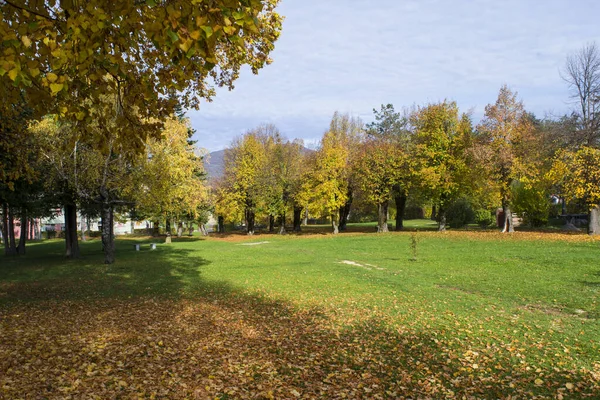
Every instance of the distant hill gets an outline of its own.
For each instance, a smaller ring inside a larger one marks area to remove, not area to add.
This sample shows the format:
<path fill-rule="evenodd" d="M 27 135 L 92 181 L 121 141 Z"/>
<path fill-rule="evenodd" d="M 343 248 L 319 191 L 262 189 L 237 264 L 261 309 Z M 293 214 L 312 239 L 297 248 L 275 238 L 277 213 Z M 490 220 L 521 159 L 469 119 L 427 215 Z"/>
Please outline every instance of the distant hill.
<path fill-rule="evenodd" d="M 223 176 L 224 172 L 224 158 L 225 150 L 220 150 L 213 152 L 209 153 L 208 157 L 205 158 L 204 162 L 204 166 L 206 171 L 208 175 L 208 179 L 212 181 L 218 179 Z"/>
<path fill-rule="evenodd" d="M 217 180 L 223 176 L 224 172 L 224 158 L 225 150 L 218 150 L 220 151 L 215 151 L 208 154 L 204 161 L 204 166 L 208 176 L 209 181 L 213 181 Z M 301 151 L 304 153 L 311 153 L 315 150 L 305 148 Z"/>

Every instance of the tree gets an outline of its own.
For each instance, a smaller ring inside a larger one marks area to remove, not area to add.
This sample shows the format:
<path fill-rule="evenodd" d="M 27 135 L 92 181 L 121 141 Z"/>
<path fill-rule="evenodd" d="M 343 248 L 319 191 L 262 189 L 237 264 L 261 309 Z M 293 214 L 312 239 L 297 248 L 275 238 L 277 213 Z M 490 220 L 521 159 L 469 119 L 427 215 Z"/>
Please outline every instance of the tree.
<path fill-rule="evenodd" d="M 578 104 L 578 108 L 576 114 L 578 118 L 579 126 L 577 133 L 577 147 L 582 145 L 595 147 L 600 145 L 600 50 L 595 42 L 585 46 L 577 52 L 568 56 L 566 62 L 564 69 L 561 74 L 571 90 L 571 96 Z"/>
<path fill-rule="evenodd" d="M 164 124 L 163 134 L 160 139 L 149 138 L 146 147 L 146 152 L 134 161 L 133 172 L 133 181 L 131 185 L 125 186 L 124 196 L 134 201 L 138 212 L 148 216 L 155 220 L 163 219 L 169 223 L 174 216 L 181 222 L 184 218 L 191 219 L 196 219 L 198 213 L 208 198 L 207 190 L 204 183 L 204 173 L 201 157 L 198 156 L 196 146 L 189 143 L 189 120 L 171 116 Z M 167 232 L 168 240 L 171 232 Z"/>
<path fill-rule="evenodd" d="M 403 230 L 404 212 L 409 191 L 412 186 L 413 173 L 410 160 L 413 155 L 413 147 L 411 141 L 412 132 L 409 128 L 409 119 L 406 115 L 396 112 L 392 104 L 386 105 L 381 105 L 380 111 L 373 109 L 375 121 L 366 125 L 366 132 L 368 136 L 383 139 L 395 144 L 397 148 L 401 153 L 406 162 L 397 164 L 398 169 L 395 173 L 396 179 L 393 187 L 394 191 L 393 195 L 396 207 L 396 212 L 395 231 Z"/>
<path fill-rule="evenodd" d="M 280 32 L 282 18 L 274 11 L 279 0 L 216 0 L 208 2 L 181 0 L 114 1 L 110 0 L 70 1 L 35 1 L 7 0 L 0 3 L 0 94 L 3 100 L 11 104 L 18 97 L 19 89 L 23 89 L 28 103 L 33 105 L 38 116 L 50 113 L 73 122 L 85 124 L 93 121 L 87 101 L 97 105 L 106 93 L 114 93 L 116 100 L 115 115 L 121 119 L 115 128 L 123 133 L 118 139 L 142 152 L 147 133 L 159 134 L 160 130 L 127 131 L 123 123 L 137 113 L 141 119 L 159 117 L 159 122 L 174 111 L 175 104 L 182 104 L 185 108 L 198 107 L 199 99 L 214 96 L 214 85 L 232 88 L 242 66 L 249 65 L 254 73 L 270 62 L 269 55 Z"/>
<path fill-rule="evenodd" d="M 499 193 L 501 200 L 504 216 L 503 232 L 513 232 L 511 201 L 511 188 L 514 182 L 533 171 L 528 164 L 531 153 L 535 151 L 532 141 L 534 129 L 530 116 L 525 112 L 522 102 L 517 100 L 517 94 L 512 92 L 505 84 L 500 90 L 497 100 L 494 104 L 486 105 L 484 118 L 478 128 L 479 141 L 477 154 L 481 163 L 491 178 L 491 182 Z"/>
<path fill-rule="evenodd" d="M 248 235 L 254 235 L 256 214 L 258 207 L 264 193 L 264 186 L 262 186 L 261 174 L 264 170 L 266 163 L 265 142 L 266 132 L 271 128 L 267 126 L 261 126 L 236 139 L 230 148 L 225 151 L 225 165 L 224 186 L 226 190 L 225 197 L 239 208 L 243 210 L 246 223 L 246 230 Z"/>
<path fill-rule="evenodd" d="M 318 202 L 322 211 L 332 219 L 333 234 L 339 233 L 339 225 L 336 219 L 336 212 L 340 217 L 339 224 L 346 222 L 352 200 L 353 187 L 352 174 L 353 151 L 357 148 L 362 136 L 362 123 L 359 119 L 351 118 L 348 114 L 343 115 L 336 112 L 333 117 L 329 129 L 323 136 L 320 147 L 316 154 L 315 168 L 312 175 L 312 179 L 314 186 L 314 197 Z"/>
<path fill-rule="evenodd" d="M 396 144 L 383 137 L 370 137 L 361 147 L 360 156 L 358 157 L 356 165 L 356 170 L 358 185 L 361 191 L 369 201 L 377 205 L 378 209 L 378 232 L 388 232 L 388 227 L 387 223 L 388 215 L 388 206 L 394 192 L 394 188 L 398 183 L 401 173 L 405 169 L 405 165 L 408 161 L 407 157 Z"/>
<path fill-rule="evenodd" d="M 588 208 L 588 234 L 593 235 L 600 235 L 600 215 L 598 212 L 600 201 L 600 149 L 584 146 L 576 151 L 571 151 L 565 150 L 559 153 L 556 158 L 551 173 L 551 177 L 563 187 L 564 194 L 570 197 L 583 200 Z"/>
<path fill-rule="evenodd" d="M 466 192 L 468 184 L 466 177 L 468 169 L 467 160 L 467 147 L 472 129 L 470 120 L 467 115 L 459 116 L 459 111 L 455 102 L 446 101 L 418 108 L 413 115 L 412 122 L 415 129 L 414 140 L 416 144 L 415 152 L 418 158 L 418 174 L 421 189 L 426 195 L 437 207 L 437 218 L 440 231 L 444 231 L 446 227 L 446 210 L 455 201 Z"/>

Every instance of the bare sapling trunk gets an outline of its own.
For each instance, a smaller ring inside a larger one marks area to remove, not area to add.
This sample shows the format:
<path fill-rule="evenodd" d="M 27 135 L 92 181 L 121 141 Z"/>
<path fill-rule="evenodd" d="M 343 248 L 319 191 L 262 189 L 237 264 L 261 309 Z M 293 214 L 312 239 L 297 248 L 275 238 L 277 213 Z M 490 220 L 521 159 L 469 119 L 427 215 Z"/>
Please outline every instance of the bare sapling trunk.
<path fill-rule="evenodd" d="M 296 206 L 294 206 L 293 215 L 293 231 L 296 232 L 300 232 L 301 230 L 301 223 L 302 207 Z"/>
<path fill-rule="evenodd" d="M 26 243 L 28 236 L 28 228 L 29 228 L 28 224 L 27 211 L 22 208 L 20 224 L 21 222 L 21 229 L 18 247 L 17 248 L 17 253 L 20 255 L 24 255 L 26 250 Z"/>
<path fill-rule="evenodd" d="M 104 255 L 104 264 L 110 264 L 114 263 L 115 259 L 115 254 L 113 221 L 114 217 L 113 210 L 112 206 L 108 204 L 102 204 L 101 216 L 102 226 L 102 244 Z"/>
<path fill-rule="evenodd" d="M 600 235 L 600 206 L 597 205 L 589 209 L 588 220 L 588 235 Z"/>
<path fill-rule="evenodd" d="M 395 196 L 396 212 L 395 230 L 400 232 L 403 228 L 403 224 L 406 205 L 407 197 L 405 194 L 399 194 Z"/>
<path fill-rule="evenodd" d="M 388 202 L 387 200 L 377 205 L 379 206 L 378 207 L 378 222 L 377 231 L 378 233 L 382 233 L 389 232 L 387 220 L 388 218 Z"/>

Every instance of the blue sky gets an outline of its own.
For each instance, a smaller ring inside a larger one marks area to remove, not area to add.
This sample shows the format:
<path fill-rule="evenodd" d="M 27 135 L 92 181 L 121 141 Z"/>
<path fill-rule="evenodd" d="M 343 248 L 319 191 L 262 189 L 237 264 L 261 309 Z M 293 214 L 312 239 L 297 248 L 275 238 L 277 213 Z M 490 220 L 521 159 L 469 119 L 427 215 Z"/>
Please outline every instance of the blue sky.
<path fill-rule="evenodd" d="M 347 112 L 368 122 L 372 120 L 372 109 L 391 102 L 398 109 L 448 99 L 457 101 L 462 111 L 471 111 L 476 124 L 482 116 L 486 104 L 495 101 L 500 86 L 506 84 L 518 93 L 528 110 L 541 117 L 547 114 L 562 114 L 571 109 L 568 87 L 559 75 L 568 54 L 593 41 L 600 42 L 599 16 L 600 2 L 583 0 L 471 0 L 395 0 L 321 0 L 283 0 L 278 11 L 286 17 L 281 36 L 272 55 L 274 62 L 255 75 L 248 70 L 243 71 L 233 91 L 219 90 L 212 103 L 202 103 L 200 110 L 188 112 L 199 145 L 211 151 L 226 148 L 235 137 L 263 123 L 274 123 L 287 138 L 303 138 L 308 145 L 315 145 L 327 127 L 334 111 Z"/>

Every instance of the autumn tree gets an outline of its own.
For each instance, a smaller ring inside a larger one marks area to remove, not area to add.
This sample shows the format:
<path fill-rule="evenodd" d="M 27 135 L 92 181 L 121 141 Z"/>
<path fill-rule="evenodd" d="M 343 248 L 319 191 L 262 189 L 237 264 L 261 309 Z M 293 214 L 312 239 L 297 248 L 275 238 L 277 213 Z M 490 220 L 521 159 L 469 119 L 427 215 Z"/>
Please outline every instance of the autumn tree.
<path fill-rule="evenodd" d="M 339 233 L 339 226 L 346 221 L 349 213 L 354 187 L 352 164 L 355 159 L 353 152 L 358 148 L 362 134 L 362 123 L 358 118 L 353 118 L 346 114 L 340 114 L 336 112 L 333 117 L 329 129 L 324 135 L 321 141 L 320 147 L 315 156 L 316 158 L 315 168 L 312 175 L 314 196 L 322 211 L 332 219 L 332 226 L 334 234 Z"/>
<path fill-rule="evenodd" d="M 582 199 L 588 208 L 588 234 L 593 235 L 600 235 L 600 215 L 597 210 L 600 204 L 600 149 L 584 146 L 576 151 L 572 151 L 564 150 L 557 155 L 551 174 L 554 178 L 562 187 L 565 195 L 572 198 Z"/>
<path fill-rule="evenodd" d="M 437 217 L 439 230 L 443 232 L 446 228 L 446 209 L 463 194 L 466 193 L 468 182 L 466 178 L 468 169 L 467 158 L 467 147 L 472 129 L 470 120 L 467 115 L 460 116 L 457 103 L 445 101 L 418 108 L 412 116 L 412 124 L 415 130 L 415 152 L 417 156 L 419 182 L 423 192 L 437 207 Z"/>
<path fill-rule="evenodd" d="M 226 196 L 239 208 L 244 210 L 244 218 L 246 222 L 247 235 L 254 235 L 256 215 L 264 190 L 262 186 L 261 174 L 265 168 L 267 157 L 265 151 L 265 136 L 264 132 L 267 127 L 263 126 L 248 132 L 239 138 L 235 139 L 231 147 L 226 150 L 224 159 L 225 165 L 224 185 L 226 189 Z"/>
<path fill-rule="evenodd" d="M 161 120 L 172 113 L 176 104 L 182 104 L 184 108 L 197 107 L 200 99 L 213 97 L 215 85 L 232 88 L 242 66 L 248 64 L 254 73 L 270 62 L 269 55 L 280 32 L 282 18 L 274 11 L 279 0 L 243 1 L 216 0 L 211 2 L 150 0 L 141 2 L 101 0 L 79 1 L 30 1 L 12 0 L 0 2 L 0 82 L 1 98 L 10 103 L 15 101 L 21 88 L 39 116 L 51 113 L 70 121 L 85 124 L 93 121 L 88 102 L 96 105 L 106 93 L 114 93 L 116 97 L 115 116 L 121 120 L 114 129 L 120 130 L 119 140 L 141 151 L 147 134 L 160 134 L 160 130 L 128 131 L 128 119 L 136 113 L 142 119 L 157 117 Z"/>
<path fill-rule="evenodd" d="M 393 195 L 396 207 L 396 213 L 395 230 L 399 231 L 403 229 L 404 212 L 409 192 L 412 186 L 414 174 L 413 166 L 414 164 L 414 155 L 412 143 L 412 132 L 409 125 L 409 117 L 404 113 L 396 112 L 392 104 L 381 105 L 380 111 L 373 109 L 375 121 L 366 125 L 366 132 L 368 136 L 384 142 L 393 144 L 396 148 L 395 151 L 404 162 L 396 163 L 394 165 L 396 169 L 393 173 L 395 177 L 393 189 Z"/>
<path fill-rule="evenodd" d="M 394 189 L 399 183 L 401 175 L 409 161 L 403 151 L 393 142 L 383 137 L 371 137 L 361 145 L 359 156 L 356 163 L 356 174 L 359 188 L 368 201 L 376 205 L 378 209 L 378 232 L 388 232 L 388 223 L 387 225 L 389 203 L 395 193 Z"/>
<path fill-rule="evenodd" d="M 500 89 L 496 103 L 486 106 L 483 120 L 477 128 L 478 134 L 478 158 L 491 180 L 489 190 L 494 188 L 499 192 L 504 216 L 503 232 L 513 232 L 511 201 L 511 188 L 514 182 L 532 172 L 528 162 L 530 155 L 536 148 L 532 146 L 533 128 L 530 116 L 526 113 L 522 102 L 517 100 L 517 94 L 511 91 L 506 85 Z"/>
<path fill-rule="evenodd" d="M 188 217 L 196 219 L 197 215 L 207 199 L 207 191 L 204 180 L 202 160 L 194 144 L 189 143 L 189 120 L 173 116 L 165 121 L 161 139 L 149 138 L 146 145 L 146 152 L 135 161 L 133 167 L 133 183 L 125 188 L 125 196 L 133 200 L 138 211 L 156 221 L 163 220 L 169 224 L 172 218 L 182 219 Z M 167 242 L 170 238 L 170 232 L 167 228 Z"/>

